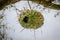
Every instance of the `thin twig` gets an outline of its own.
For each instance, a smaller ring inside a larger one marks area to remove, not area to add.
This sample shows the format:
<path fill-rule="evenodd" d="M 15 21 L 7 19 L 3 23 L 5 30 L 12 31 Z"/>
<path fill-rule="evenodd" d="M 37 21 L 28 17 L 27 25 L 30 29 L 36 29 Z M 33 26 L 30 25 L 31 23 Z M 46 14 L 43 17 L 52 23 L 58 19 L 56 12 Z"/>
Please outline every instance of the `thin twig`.
<path fill-rule="evenodd" d="M 31 10 L 31 6 L 28 0 L 29 9 L 30 8 Z"/>
<path fill-rule="evenodd" d="M 16 9 L 14 10 L 18 10 L 20 13 L 22 10 L 17 9 L 15 5 L 10 5 L 12 6 Z"/>
<path fill-rule="evenodd" d="M 20 30 L 21 33 L 24 29 L 21 29 L 23 30 Z"/>
<path fill-rule="evenodd" d="M 17 14 L 17 18 L 19 14 L 18 15 L 17 9 L 20 13 L 21 11 L 19 9 L 18 10 L 14 4 L 13 8 L 14 7 Z"/>
<path fill-rule="evenodd" d="M 24 8 L 23 6 L 24 10 L 26 10 L 25 6 Z"/>
<path fill-rule="evenodd" d="M 35 29 L 34 30 L 34 36 L 35 40 L 36 40 L 36 36 Z"/>

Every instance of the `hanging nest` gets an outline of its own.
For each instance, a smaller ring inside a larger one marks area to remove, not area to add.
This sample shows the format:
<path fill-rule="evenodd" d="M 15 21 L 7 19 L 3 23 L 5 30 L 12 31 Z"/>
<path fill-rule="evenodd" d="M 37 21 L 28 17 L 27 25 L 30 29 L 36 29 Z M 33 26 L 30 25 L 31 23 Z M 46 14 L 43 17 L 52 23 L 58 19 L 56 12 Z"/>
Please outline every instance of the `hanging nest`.
<path fill-rule="evenodd" d="M 41 27 L 44 23 L 44 19 L 43 15 L 39 12 L 35 10 L 31 10 L 27 9 L 27 10 L 22 11 L 18 18 L 19 23 L 23 26 L 22 27 L 29 29 L 37 29 Z"/>

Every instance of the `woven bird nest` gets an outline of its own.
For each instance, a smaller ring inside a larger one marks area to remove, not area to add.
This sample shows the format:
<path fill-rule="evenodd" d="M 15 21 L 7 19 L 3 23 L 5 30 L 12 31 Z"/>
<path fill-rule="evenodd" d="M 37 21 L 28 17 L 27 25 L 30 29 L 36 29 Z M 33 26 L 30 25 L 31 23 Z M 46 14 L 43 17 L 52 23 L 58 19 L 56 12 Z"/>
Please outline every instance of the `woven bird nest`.
<path fill-rule="evenodd" d="M 25 28 L 30 29 L 37 29 L 42 26 L 44 22 L 44 18 L 42 14 L 39 12 L 35 10 L 25 10 L 23 11 L 22 11 L 18 18 L 19 23 Z"/>

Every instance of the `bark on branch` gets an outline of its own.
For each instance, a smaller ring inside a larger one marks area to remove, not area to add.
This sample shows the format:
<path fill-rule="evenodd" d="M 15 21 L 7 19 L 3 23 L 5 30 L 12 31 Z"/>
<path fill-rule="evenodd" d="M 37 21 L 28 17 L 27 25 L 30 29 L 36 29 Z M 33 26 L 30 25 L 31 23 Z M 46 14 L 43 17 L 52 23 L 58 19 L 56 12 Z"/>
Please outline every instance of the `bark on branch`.
<path fill-rule="evenodd" d="M 17 2 L 21 0 L 0 0 L 0 10 L 1 10 L 6 6 L 10 4 L 16 3 Z"/>
<path fill-rule="evenodd" d="M 56 10 L 60 10 L 60 5 L 58 5 L 51 2 L 55 0 L 29 0 L 30 1 L 40 4 L 47 8 L 55 9 Z M 1 10 L 6 6 L 10 4 L 16 3 L 17 2 L 21 0 L 0 0 L 0 10 Z M 27 0 L 27 1 L 28 1 L 28 0 Z"/>

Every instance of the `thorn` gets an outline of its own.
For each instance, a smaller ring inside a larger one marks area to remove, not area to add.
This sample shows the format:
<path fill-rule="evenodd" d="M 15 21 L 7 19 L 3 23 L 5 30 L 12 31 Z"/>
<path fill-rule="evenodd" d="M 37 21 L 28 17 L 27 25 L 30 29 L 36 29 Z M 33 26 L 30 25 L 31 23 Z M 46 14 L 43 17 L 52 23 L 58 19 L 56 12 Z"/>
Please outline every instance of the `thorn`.
<path fill-rule="evenodd" d="M 31 6 L 28 0 L 29 9 L 30 8 L 31 10 Z"/>
<path fill-rule="evenodd" d="M 20 30 L 21 33 L 24 29 L 21 29 L 23 30 Z"/>

